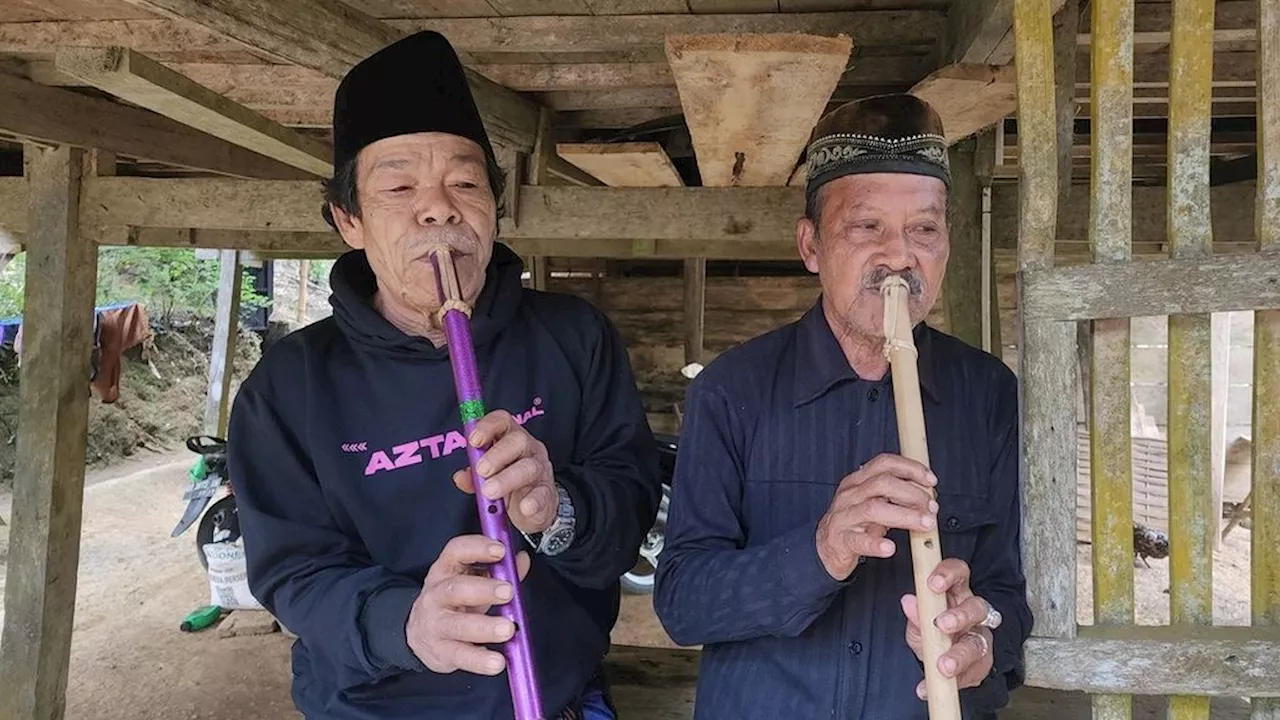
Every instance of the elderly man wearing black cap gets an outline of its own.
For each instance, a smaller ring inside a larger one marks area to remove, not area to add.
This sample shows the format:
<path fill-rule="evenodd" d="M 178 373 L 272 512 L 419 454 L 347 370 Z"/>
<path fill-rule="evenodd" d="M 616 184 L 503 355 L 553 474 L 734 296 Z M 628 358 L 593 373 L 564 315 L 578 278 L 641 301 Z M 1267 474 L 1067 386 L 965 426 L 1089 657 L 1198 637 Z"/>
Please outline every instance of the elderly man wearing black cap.
<path fill-rule="evenodd" d="M 503 179 L 457 56 L 444 37 L 427 31 L 395 43 L 355 66 L 338 86 L 334 116 L 335 175 L 325 191 L 324 214 L 353 249 L 336 261 L 331 276 L 333 316 L 288 336 L 268 351 L 237 393 L 229 428 L 230 465 L 253 595 L 299 638 L 293 649 L 293 700 L 306 717 L 357 720 L 511 718 L 513 704 L 502 657 L 492 645 L 510 638 L 514 628 L 492 610 L 512 597 L 510 586 L 476 572 L 500 557 L 504 547 L 481 534 L 466 450 L 468 442 L 482 449 L 486 493 L 503 497 L 522 544 L 518 556 L 525 609 L 547 718 L 613 718 L 600 668 L 618 612 L 620 575 L 631 567 L 656 514 L 661 492 L 656 451 L 620 336 L 601 313 L 577 298 L 522 289 L 520 258 L 495 239 Z M 443 243 L 455 251 L 460 289 L 472 309 L 471 328 L 489 412 L 469 438 L 463 435 L 445 336 L 432 318 L 440 304 L 426 248 Z"/>
<path fill-rule="evenodd" d="M 943 674 L 957 679 L 966 716 L 983 717 L 1003 705 L 1021 677 L 1021 647 L 1031 628 L 1019 548 L 1018 419 L 1015 376 L 997 359 L 923 323 L 938 296 L 949 251 L 947 222 L 948 156 L 940 120 L 927 104 L 908 94 L 847 103 L 821 120 L 807 153 L 806 209 L 797 226 L 797 247 L 807 269 L 820 277 L 822 296 L 801 319 L 720 355 L 689 387 L 662 562 L 656 574 L 655 609 L 676 643 L 703 645 L 695 709 L 696 718 L 863 718 L 867 720 L 927 720 L 908 531 L 938 527 L 945 559 L 931 577 L 931 587 L 948 592 L 949 608 L 938 620 L 954 646 L 938 663 Z M 907 279 L 932 468 L 900 457 L 892 389 L 885 355 L 880 282 L 892 273 Z"/>

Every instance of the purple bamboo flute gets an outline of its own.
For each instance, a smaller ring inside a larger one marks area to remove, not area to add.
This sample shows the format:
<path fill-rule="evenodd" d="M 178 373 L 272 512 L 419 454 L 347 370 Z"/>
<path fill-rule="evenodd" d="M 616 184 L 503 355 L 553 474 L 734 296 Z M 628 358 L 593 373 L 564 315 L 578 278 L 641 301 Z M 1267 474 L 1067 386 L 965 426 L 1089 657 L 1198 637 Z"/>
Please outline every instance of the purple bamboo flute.
<path fill-rule="evenodd" d="M 500 614 L 512 622 L 516 628 L 514 636 L 502 645 L 515 713 L 515 720 L 544 720 L 541 694 L 528 632 L 516 562 L 516 554 L 510 531 L 504 500 L 488 500 L 480 492 L 483 481 L 476 469 L 483 452 L 468 443 L 467 451 L 475 488 L 475 494 L 483 535 L 501 543 L 506 551 L 503 557 L 492 569 L 492 576 L 511 585 L 514 591 L 511 601 L 498 607 Z M 471 307 L 463 300 L 451 251 L 445 247 L 432 249 L 429 256 L 434 266 L 437 288 L 441 302 L 439 317 L 445 331 L 464 432 L 469 439 L 477 423 L 486 413 L 476 357 L 470 329 Z"/>

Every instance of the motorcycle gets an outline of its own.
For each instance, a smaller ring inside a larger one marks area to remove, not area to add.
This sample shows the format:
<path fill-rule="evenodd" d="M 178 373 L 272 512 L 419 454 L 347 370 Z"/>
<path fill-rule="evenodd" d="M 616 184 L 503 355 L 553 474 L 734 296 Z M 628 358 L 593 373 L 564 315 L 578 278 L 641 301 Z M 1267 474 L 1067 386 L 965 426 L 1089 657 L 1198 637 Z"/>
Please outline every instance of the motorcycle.
<path fill-rule="evenodd" d="M 236 499 L 227 474 L 226 443 L 224 439 L 206 435 L 187 437 L 186 447 L 199 457 L 188 473 L 191 484 L 182 496 L 188 502 L 185 512 L 171 533 L 171 537 L 179 537 L 199 519 L 196 535 L 196 551 L 201 564 L 207 571 L 208 563 L 203 547 L 211 543 L 235 543 L 240 537 Z M 219 494 L 223 496 L 210 505 L 210 500 Z"/>
<path fill-rule="evenodd" d="M 658 562 L 665 543 L 665 535 L 673 476 L 679 441 L 678 435 L 662 433 L 653 433 L 657 444 L 662 482 L 662 496 L 655 521 L 639 548 L 637 564 L 620 578 L 621 588 L 627 594 L 649 594 L 653 592 Z M 692 363 L 681 368 L 681 374 L 690 381 L 704 369 L 701 363 Z M 683 419 L 678 405 L 676 410 L 678 426 Z"/>

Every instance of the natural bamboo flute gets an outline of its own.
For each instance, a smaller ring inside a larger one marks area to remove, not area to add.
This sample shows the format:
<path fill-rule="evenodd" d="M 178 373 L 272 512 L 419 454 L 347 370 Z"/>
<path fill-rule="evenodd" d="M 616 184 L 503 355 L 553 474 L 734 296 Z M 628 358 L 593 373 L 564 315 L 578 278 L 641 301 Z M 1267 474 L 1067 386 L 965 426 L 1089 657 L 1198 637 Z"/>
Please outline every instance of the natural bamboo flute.
<path fill-rule="evenodd" d="M 902 456 L 930 467 L 918 372 L 917 357 L 909 311 L 909 286 L 903 278 L 895 275 L 884 279 L 880 288 L 884 303 L 885 354 L 890 363 L 900 447 Z M 930 720 L 962 720 L 956 679 L 943 676 L 938 668 L 939 658 L 950 649 L 950 638 L 934 625 L 936 618 L 947 609 L 946 594 L 936 593 L 928 587 L 927 579 L 942 561 L 939 537 L 936 527 L 928 532 L 910 531 L 910 543 L 919 625 L 922 637 L 927 702 Z"/>
<path fill-rule="evenodd" d="M 511 601 L 498 607 L 500 614 L 514 624 L 516 634 L 501 646 L 507 662 L 507 674 L 515 712 L 515 720 L 543 720 L 544 712 L 523 604 L 516 560 L 516 549 L 512 541 L 505 504 L 502 499 L 489 500 L 480 493 L 483 481 L 476 469 L 483 452 L 468 442 L 467 450 L 483 535 L 502 543 L 505 549 L 503 557 L 492 569 L 492 576 L 509 584 L 514 592 Z M 438 319 L 445 332 L 464 431 L 467 437 L 471 436 L 477 423 L 485 414 L 480 376 L 470 329 L 471 308 L 463 299 L 451 250 L 447 247 L 435 247 L 429 253 L 434 270 L 441 307 L 438 312 Z"/>

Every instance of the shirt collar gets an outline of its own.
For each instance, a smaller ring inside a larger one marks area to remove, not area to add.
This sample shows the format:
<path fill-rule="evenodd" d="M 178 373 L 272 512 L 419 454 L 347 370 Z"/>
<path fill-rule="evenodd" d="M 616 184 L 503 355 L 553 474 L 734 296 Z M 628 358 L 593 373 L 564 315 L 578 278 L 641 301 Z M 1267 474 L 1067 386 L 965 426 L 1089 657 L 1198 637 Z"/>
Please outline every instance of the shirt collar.
<path fill-rule="evenodd" d="M 809 402 L 824 394 L 836 385 L 846 381 L 862 380 L 850 366 L 825 316 L 821 296 L 798 322 L 796 338 L 796 360 L 793 385 L 795 406 L 799 406 Z M 933 330 L 923 320 L 913 328 L 913 336 L 917 351 L 918 376 L 924 393 L 935 402 L 941 401 L 934 361 Z M 883 380 L 876 379 L 869 382 L 889 382 L 887 377 Z"/>

